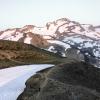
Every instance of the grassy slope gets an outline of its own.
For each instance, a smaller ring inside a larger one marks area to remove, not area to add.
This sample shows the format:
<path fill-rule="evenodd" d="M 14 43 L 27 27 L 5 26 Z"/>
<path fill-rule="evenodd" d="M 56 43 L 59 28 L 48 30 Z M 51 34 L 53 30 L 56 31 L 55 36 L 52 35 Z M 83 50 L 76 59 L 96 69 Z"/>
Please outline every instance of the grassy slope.
<path fill-rule="evenodd" d="M 60 63 L 62 58 L 59 56 L 53 53 L 40 49 L 31 45 L 26 44 L 17 42 L 8 41 L 4 40 L 0 40 L 0 68 L 4 68 L 6 67 L 20 65 L 27 64 L 46 63 L 53 63 L 55 64 Z"/>

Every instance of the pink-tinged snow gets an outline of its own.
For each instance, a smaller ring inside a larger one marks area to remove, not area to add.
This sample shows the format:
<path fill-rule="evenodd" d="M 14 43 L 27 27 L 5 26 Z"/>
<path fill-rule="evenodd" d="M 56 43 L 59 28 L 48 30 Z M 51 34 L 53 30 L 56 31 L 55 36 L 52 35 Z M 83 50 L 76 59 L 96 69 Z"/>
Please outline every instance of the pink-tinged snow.
<path fill-rule="evenodd" d="M 22 32 L 23 31 L 25 33 L 32 32 L 32 31 L 34 28 L 34 26 L 30 25 L 32 26 L 29 25 L 27 25 L 23 27 L 19 30 Z"/>
<path fill-rule="evenodd" d="M 71 32 L 80 33 L 81 28 L 79 26 L 75 26 L 75 29 L 71 30 L 73 31 Z"/>
<path fill-rule="evenodd" d="M 48 30 L 47 27 L 40 27 L 42 28 L 34 27 L 34 30 L 33 28 L 32 33 L 42 35 L 54 35 L 54 34 L 56 31 L 57 27 L 54 26 L 54 24 L 51 24 Z"/>
<path fill-rule="evenodd" d="M 100 34 L 98 34 L 95 32 L 85 32 L 85 35 L 88 37 L 95 39 L 100 39 Z"/>
<path fill-rule="evenodd" d="M 66 24 L 64 25 L 60 27 L 59 27 L 58 31 L 61 33 L 69 31 L 68 30 L 67 26 L 68 28 L 68 24 Z"/>
<path fill-rule="evenodd" d="M 58 27 L 53 24 L 51 24 L 49 28 L 50 29 L 46 31 L 48 31 L 48 34 L 53 35 L 54 35 L 55 31 L 56 33 L 57 28 Z"/>
<path fill-rule="evenodd" d="M 27 36 L 24 41 L 24 43 L 31 44 L 32 37 L 30 37 L 27 33 Z"/>
<path fill-rule="evenodd" d="M 70 26 L 76 25 L 72 22 L 71 22 L 67 25 Z"/>
<path fill-rule="evenodd" d="M 17 32 L 16 33 L 16 34 L 10 36 L 5 39 L 6 40 L 17 41 L 21 38 L 23 37 L 23 33 Z"/>
<path fill-rule="evenodd" d="M 46 39 L 51 39 L 51 36 L 48 35 L 44 35 L 43 38 Z"/>
<path fill-rule="evenodd" d="M 52 67 L 54 65 L 48 64 L 39 64 L 35 65 L 27 65 L 14 67 L 10 68 L 2 69 L 0 71 L 0 100 L 16 100 L 18 96 L 22 93 L 25 87 L 25 83 L 28 78 L 35 74 L 36 74 L 36 72 L 46 68 Z"/>
<path fill-rule="evenodd" d="M 34 30 L 33 28 L 32 33 L 37 34 L 43 35 L 47 35 L 49 34 L 45 31 L 47 31 L 46 27 L 40 28 L 34 27 Z"/>
<path fill-rule="evenodd" d="M 3 32 L 4 33 L 0 35 L 0 39 L 6 38 L 11 36 L 16 30 L 14 29 L 15 30 L 10 30 Z"/>
<path fill-rule="evenodd" d="M 100 28 L 95 28 L 95 31 L 99 33 L 100 35 Z"/>
<path fill-rule="evenodd" d="M 89 29 L 90 25 L 91 24 L 81 24 L 81 25 L 87 32 L 91 31 Z"/>

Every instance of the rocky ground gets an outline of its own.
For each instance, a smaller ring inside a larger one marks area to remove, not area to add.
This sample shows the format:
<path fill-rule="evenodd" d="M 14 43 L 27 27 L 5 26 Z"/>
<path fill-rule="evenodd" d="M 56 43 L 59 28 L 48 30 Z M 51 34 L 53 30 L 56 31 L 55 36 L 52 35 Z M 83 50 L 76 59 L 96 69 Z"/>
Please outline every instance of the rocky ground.
<path fill-rule="evenodd" d="M 29 79 L 27 80 L 26 84 L 26 88 L 25 88 L 23 93 L 19 96 L 17 100 L 100 100 L 100 69 L 95 67 L 92 65 L 82 62 L 71 62 L 69 63 L 63 64 L 56 66 L 52 68 L 50 68 L 37 72 L 37 74 L 33 76 Z"/>

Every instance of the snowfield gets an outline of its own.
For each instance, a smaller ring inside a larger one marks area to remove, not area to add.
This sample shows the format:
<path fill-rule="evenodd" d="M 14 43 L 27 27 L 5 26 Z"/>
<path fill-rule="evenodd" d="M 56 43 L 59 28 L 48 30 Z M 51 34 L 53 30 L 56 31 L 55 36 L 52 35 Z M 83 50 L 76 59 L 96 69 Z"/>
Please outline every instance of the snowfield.
<path fill-rule="evenodd" d="M 25 83 L 27 79 L 36 73 L 36 72 L 49 67 L 50 67 L 54 66 L 50 64 L 38 64 L 36 65 L 30 65 L 18 66 L 10 68 L 2 69 L 0 71 L 0 100 L 16 100 L 18 96 L 22 93 L 25 87 Z"/>

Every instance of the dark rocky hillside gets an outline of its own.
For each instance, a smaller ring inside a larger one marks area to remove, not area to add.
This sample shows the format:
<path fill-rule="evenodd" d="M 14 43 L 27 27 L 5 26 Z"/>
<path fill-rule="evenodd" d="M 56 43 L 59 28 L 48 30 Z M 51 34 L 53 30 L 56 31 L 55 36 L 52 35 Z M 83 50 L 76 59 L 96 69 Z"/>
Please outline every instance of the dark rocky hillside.
<path fill-rule="evenodd" d="M 72 62 L 64 64 L 63 64 L 56 66 L 52 68 L 47 69 L 37 72 L 37 74 L 33 76 L 29 79 L 28 79 L 26 83 L 26 87 L 23 93 L 19 96 L 17 100 L 100 100 L 100 69 L 93 66 L 89 64 L 82 62 Z"/>

